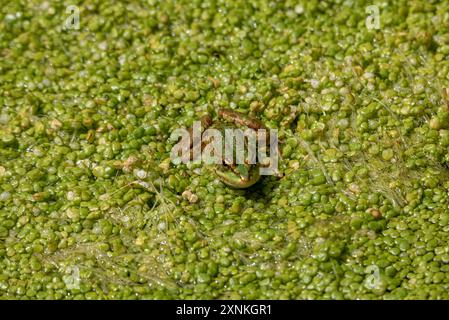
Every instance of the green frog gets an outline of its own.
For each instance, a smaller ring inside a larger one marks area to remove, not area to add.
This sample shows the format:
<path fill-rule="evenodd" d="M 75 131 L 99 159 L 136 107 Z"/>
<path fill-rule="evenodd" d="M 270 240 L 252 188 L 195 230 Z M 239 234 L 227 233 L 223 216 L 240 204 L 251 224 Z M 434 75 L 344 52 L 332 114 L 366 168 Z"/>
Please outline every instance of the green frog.
<path fill-rule="evenodd" d="M 214 165 L 214 171 L 217 176 L 222 182 L 231 187 L 241 189 L 250 187 L 260 180 L 261 176 L 260 171 L 260 167 L 265 165 L 257 161 L 247 161 L 247 159 L 241 163 L 236 163 L 236 156 L 231 159 L 227 159 L 224 152 L 219 162 Z M 266 143 L 269 144 L 268 130 L 264 124 L 257 119 L 248 116 L 242 113 L 228 109 L 220 109 L 218 112 L 218 119 L 214 121 L 208 114 L 201 118 L 201 133 L 210 128 L 219 130 L 224 137 L 225 129 L 241 129 L 243 132 L 246 129 L 252 129 L 258 139 L 258 130 L 264 129 L 266 133 Z M 202 152 L 210 141 L 203 139 L 195 144 L 201 143 L 200 149 Z M 248 146 L 248 139 L 245 135 L 245 146 Z M 190 147 L 193 151 L 194 145 L 192 140 Z M 192 138 L 192 128 L 189 131 Z M 233 150 L 234 156 L 237 150 Z"/>

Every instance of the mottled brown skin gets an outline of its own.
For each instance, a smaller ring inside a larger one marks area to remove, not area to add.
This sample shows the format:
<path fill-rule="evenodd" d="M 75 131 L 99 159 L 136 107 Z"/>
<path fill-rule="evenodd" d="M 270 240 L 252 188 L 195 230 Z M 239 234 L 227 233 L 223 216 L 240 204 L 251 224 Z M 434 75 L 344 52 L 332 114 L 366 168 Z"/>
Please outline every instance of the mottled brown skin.
<path fill-rule="evenodd" d="M 259 170 L 259 165 L 246 163 L 244 164 L 238 164 L 232 163 L 223 158 L 222 164 L 215 171 L 215 172 L 222 182 L 230 186 L 236 188 L 247 188 L 253 185 L 260 179 Z M 209 115 L 202 116 L 200 120 L 201 122 L 201 133 L 211 127 L 217 126 L 218 129 L 223 128 L 219 126 L 226 123 L 233 124 L 238 126 L 252 129 L 256 131 L 260 129 L 266 129 L 265 125 L 260 121 L 233 110 L 227 109 L 220 109 L 218 112 L 218 120 L 214 122 Z M 197 143 L 201 143 L 201 150 L 203 150 L 210 141 L 195 142 Z M 191 138 L 191 160 L 193 157 L 194 142 Z M 193 137 L 193 128 L 189 128 L 190 137 Z M 267 142 L 269 140 L 267 130 Z"/>

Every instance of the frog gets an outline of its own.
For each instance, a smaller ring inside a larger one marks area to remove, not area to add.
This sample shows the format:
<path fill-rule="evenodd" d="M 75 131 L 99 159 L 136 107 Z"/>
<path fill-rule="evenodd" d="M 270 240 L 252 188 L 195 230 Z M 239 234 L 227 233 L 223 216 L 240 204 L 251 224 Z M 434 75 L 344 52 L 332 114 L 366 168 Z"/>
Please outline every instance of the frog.
<path fill-rule="evenodd" d="M 246 158 L 243 164 L 236 163 L 235 159 L 227 159 L 223 155 L 220 163 L 214 164 L 213 171 L 218 179 L 228 186 L 237 189 L 246 189 L 256 184 L 261 178 L 260 167 L 267 165 L 258 161 L 251 163 Z M 224 134 L 224 130 L 230 128 L 240 129 L 243 131 L 246 129 L 253 129 L 257 137 L 260 129 L 264 129 L 266 134 L 265 142 L 269 143 L 268 129 L 261 121 L 255 118 L 234 110 L 222 108 L 218 110 L 215 121 L 210 114 L 203 115 L 200 120 L 201 124 L 201 134 L 210 127 L 218 130 Z M 195 144 L 201 143 L 201 152 L 210 141 L 203 139 Z M 190 150 L 194 149 L 193 139 L 191 139 Z M 191 137 L 193 129 L 189 127 L 189 133 Z M 247 139 L 244 144 L 247 144 Z M 191 159 L 193 157 L 191 152 Z"/>

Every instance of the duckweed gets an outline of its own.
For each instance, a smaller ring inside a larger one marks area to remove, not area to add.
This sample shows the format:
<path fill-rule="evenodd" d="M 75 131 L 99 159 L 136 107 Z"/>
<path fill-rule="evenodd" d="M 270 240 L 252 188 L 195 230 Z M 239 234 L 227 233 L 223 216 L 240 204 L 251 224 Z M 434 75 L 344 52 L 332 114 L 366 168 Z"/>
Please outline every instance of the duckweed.
<path fill-rule="evenodd" d="M 90 0 L 73 2 L 80 10 L 79 29 L 67 24 L 66 2 L 17 0 L 6 3 L 0 8 L 0 293 L 1 299 L 448 299 L 449 279 L 449 198 L 449 132 L 449 60 L 447 2 L 430 1 L 265 1 L 154 0 L 125 2 Z M 223 185 L 211 171 L 199 164 L 175 165 L 170 162 L 171 132 L 180 127 L 188 127 L 206 113 L 214 114 L 220 108 L 230 108 L 257 117 L 269 127 L 279 129 L 282 157 L 279 164 L 283 177 L 267 177 L 249 190 L 234 190 Z M 379 6 L 381 29 L 366 28 L 366 6 Z"/>

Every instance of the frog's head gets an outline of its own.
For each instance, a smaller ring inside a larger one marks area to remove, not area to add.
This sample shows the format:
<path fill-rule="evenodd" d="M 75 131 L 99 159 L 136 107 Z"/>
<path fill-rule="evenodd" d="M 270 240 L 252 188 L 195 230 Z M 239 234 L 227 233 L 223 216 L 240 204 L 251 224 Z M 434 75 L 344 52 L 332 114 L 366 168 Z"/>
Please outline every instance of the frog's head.
<path fill-rule="evenodd" d="M 231 187 L 240 189 L 247 188 L 255 184 L 260 178 L 259 165 L 238 164 L 233 168 L 226 166 L 221 166 L 215 170 L 216 173 L 222 182 Z"/>

